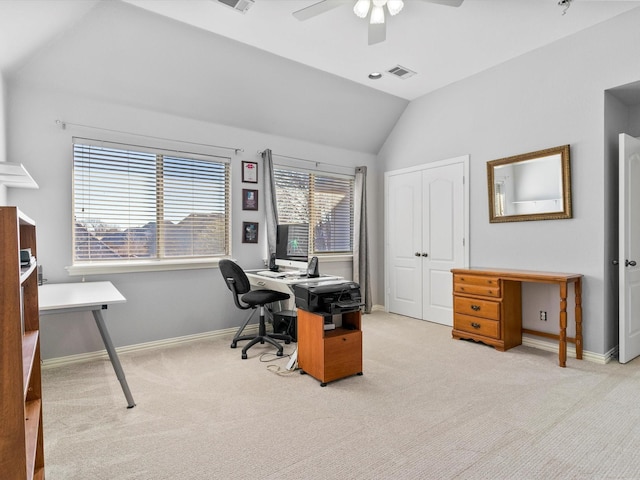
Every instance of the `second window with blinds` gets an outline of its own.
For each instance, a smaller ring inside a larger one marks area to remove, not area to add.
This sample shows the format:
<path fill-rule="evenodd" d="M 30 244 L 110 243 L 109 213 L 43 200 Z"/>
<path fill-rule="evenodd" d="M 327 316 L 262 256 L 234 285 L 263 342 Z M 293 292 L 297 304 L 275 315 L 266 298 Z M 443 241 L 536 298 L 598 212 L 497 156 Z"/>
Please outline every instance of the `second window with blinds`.
<path fill-rule="evenodd" d="M 310 255 L 335 254 L 351 254 L 353 250 L 353 228 L 354 176 L 332 174 L 321 172 L 311 172 L 274 166 L 274 175 L 279 224 L 304 223 L 310 225 Z"/>

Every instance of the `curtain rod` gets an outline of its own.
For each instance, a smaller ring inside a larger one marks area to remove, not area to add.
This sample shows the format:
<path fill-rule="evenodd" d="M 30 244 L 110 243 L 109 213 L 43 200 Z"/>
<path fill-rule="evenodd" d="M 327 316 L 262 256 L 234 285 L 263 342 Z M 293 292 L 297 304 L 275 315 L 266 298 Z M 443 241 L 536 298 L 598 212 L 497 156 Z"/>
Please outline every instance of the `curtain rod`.
<path fill-rule="evenodd" d="M 159 140 L 171 141 L 185 144 L 208 147 L 217 148 L 234 151 L 237 156 L 239 152 L 244 152 L 244 149 L 235 147 L 229 147 L 209 144 L 178 140 L 142 134 L 140 134 L 93 126 L 66 122 L 58 119 L 54 121 L 63 131 L 69 126 L 73 126 L 86 128 L 122 134 L 148 138 Z"/>
<path fill-rule="evenodd" d="M 325 162 L 321 162 L 307 159 L 279 154 L 272 152 L 272 155 L 277 157 L 286 158 L 294 160 L 306 162 L 315 164 L 316 166 L 321 165 L 325 165 L 333 167 L 343 168 L 346 169 L 351 169 L 355 167 L 348 167 L 343 165 L 339 165 Z M 262 156 L 264 151 L 257 151 L 258 155 Z"/>

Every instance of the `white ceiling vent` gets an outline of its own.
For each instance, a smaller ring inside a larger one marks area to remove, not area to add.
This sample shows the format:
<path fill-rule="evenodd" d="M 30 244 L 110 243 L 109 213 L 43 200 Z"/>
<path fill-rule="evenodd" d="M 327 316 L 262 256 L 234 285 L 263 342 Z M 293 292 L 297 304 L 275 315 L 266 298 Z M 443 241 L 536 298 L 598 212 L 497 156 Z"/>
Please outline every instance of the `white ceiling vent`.
<path fill-rule="evenodd" d="M 246 13 L 253 5 L 255 0 L 218 0 L 218 2 L 230 7 L 242 13 Z"/>
<path fill-rule="evenodd" d="M 398 65 L 388 70 L 387 72 L 402 79 L 406 79 L 416 74 L 416 72 L 412 71 L 407 68 Z"/>

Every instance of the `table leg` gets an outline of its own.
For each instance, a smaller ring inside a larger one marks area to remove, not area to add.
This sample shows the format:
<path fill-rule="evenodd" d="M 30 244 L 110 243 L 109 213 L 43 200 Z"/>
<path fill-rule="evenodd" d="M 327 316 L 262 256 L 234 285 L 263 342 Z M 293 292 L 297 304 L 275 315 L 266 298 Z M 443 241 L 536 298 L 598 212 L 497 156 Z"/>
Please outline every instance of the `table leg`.
<path fill-rule="evenodd" d="M 582 294 L 581 287 L 581 280 L 579 277 L 575 282 L 574 286 L 575 294 L 575 312 L 576 334 L 576 359 L 582 359 L 583 355 L 583 346 L 582 323 L 582 318 L 581 295 Z"/>
<path fill-rule="evenodd" d="M 559 324 L 560 328 L 559 337 L 559 366 L 566 367 L 567 349 L 567 339 L 566 335 L 567 321 L 567 282 L 560 282 L 560 309 Z"/>
<path fill-rule="evenodd" d="M 108 354 L 117 377 L 120 383 L 128 404 L 126 408 L 132 408 L 136 406 L 128 386 L 123 370 L 116 352 L 105 324 L 102 313 L 100 309 L 92 310 L 98 329 L 101 335 Z"/>

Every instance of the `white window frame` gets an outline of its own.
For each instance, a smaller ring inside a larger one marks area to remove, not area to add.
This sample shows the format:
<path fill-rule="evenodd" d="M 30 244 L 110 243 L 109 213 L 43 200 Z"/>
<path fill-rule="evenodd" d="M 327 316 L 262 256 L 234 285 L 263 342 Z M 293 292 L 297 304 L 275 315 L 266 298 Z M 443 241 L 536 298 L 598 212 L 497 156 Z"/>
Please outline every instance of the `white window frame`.
<path fill-rule="evenodd" d="M 72 200 L 72 236 L 74 246 L 72 252 L 72 266 L 65 267 L 70 275 L 104 274 L 169 270 L 198 269 L 216 267 L 220 259 L 227 258 L 231 255 L 231 181 L 230 158 L 216 154 L 169 150 L 164 148 L 143 146 L 117 142 L 74 137 L 72 144 L 99 146 L 106 146 L 115 148 L 166 156 L 168 157 L 212 161 L 225 166 L 224 205 L 226 218 L 225 233 L 225 252 L 209 256 L 185 257 L 158 257 L 130 260 L 77 261 L 75 253 L 75 191 Z M 75 179 L 72 179 L 72 183 L 75 189 Z"/>
<path fill-rule="evenodd" d="M 355 189 L 355 174 L 345 174 L 330 172 L 319 169 L 309 169 L 278 162 L 274 164 L 274 170 L 280 169 L 285 170 L 289 170 L 320 177 L 332 177 L 343 180 L 347 180 L 351 183 L 351 187 L 350 238 L 351 250 L 323 252 L 315 251 L 315 240 L 311 218 L 308 221 L 310 226 L 309 239 L 309 257 L 314 256 L 320 257 L 325 261 L 342 261 L 353 258 L 354 238 L 354 227 Z M 309 211 L 309 217 L 312 217 L 312 203 L 310 200 L 308 205 Z M 288 223 L 281 216 L 279 211 L 279 223 Z M 276 176 L 276 171 L 273 175 Z"/>

